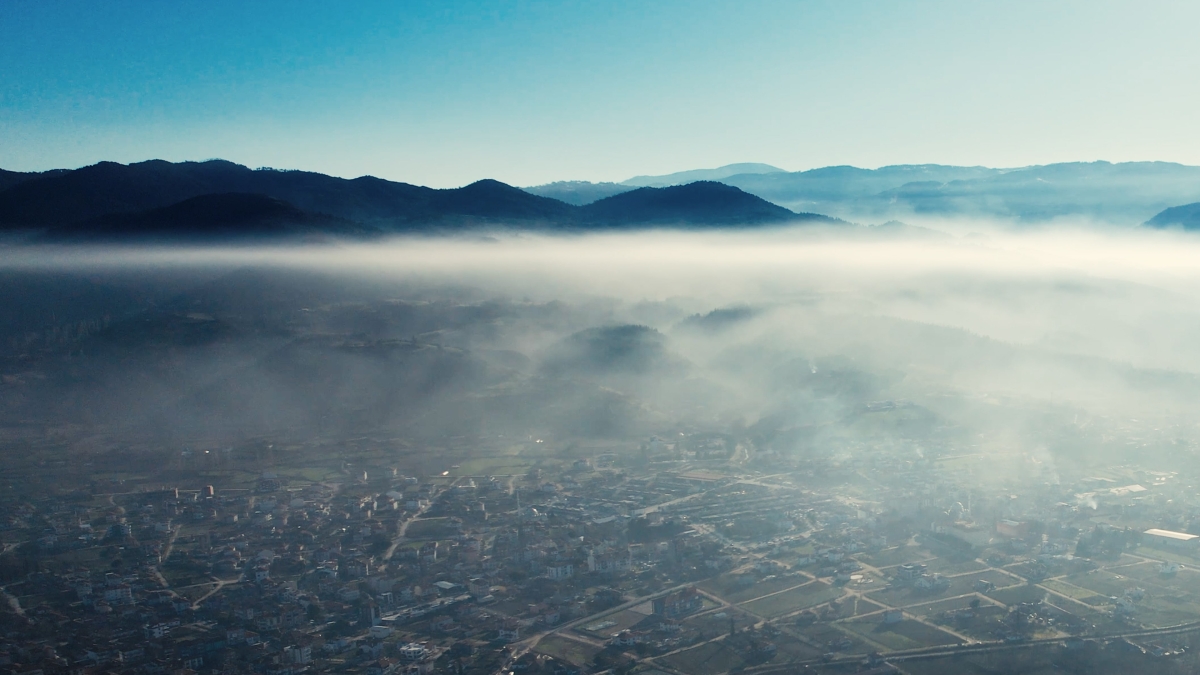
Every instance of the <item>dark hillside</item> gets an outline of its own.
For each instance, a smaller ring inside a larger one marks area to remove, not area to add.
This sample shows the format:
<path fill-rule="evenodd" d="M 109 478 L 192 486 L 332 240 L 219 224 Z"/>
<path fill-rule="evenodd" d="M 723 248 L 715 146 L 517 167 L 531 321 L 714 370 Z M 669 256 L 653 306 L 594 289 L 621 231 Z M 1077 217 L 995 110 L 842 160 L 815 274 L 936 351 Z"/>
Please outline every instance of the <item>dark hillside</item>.
<path fill-rule="evenodd" d="M 1146 226 L 1161 229 L 1179 228 L 1190 231 L 1195 230 L 1200 230 L 1200 202 L 1168 208 L 1160 212 L 1145 223 Z"/>
<path fill-rule="evenodd" d="M 131 240 L 184 241 L 267 239 L 330 235 L 355 237 L 377 235 L 380 231 L 347 220 L 325 215 L 305 212 L 286 202 L 263 195 L 232 193 L 204 195 L 191 198 L 170 206 L 134 213 L 111 214 L 56 228 L 47 233 L 46 239 L 61 241 L 127 241 Z"/>
<path fill-rule="evenodd" d="M 798 214 L 731 186 L 720 183 L 705 181 L 685 185 L 660 188 L 645 187 L 609 197 L 580 208 L 584 222 L 613 226 L 624 226 L 640 224 L 673 224 L 678 223 L 709 226 L 776 223 L 822 217 L 809 214 Z"/>

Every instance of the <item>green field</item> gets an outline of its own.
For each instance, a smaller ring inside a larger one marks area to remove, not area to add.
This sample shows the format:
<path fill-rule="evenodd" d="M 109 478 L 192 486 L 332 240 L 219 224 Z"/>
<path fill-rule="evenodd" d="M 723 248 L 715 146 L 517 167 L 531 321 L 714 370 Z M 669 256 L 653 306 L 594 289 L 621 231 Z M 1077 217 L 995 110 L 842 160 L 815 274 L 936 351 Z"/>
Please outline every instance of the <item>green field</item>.
<path fill-rule="evenodd" d="M 720 611 L 710 612 L 692 616 L 684 620 L 684 625 L 699 631 L 708 637 L 712 637 L 728 631 L 731 617 L 734 621 L 735 626 L 743 627 L 750 624 L 757 623 L 759 619 L 739 610 L 729 608 L 725 608 Z"/>
<path fill-rule="evenodd" d="M 900 650 L 958 643 L 962 641 L 948 633 L 911 619 L 907 619 L 888 625 L 878 621 L 849 622 L 841 624 L 842 628 L 855 632 L 868 641 L 890 650 Z"/>
<path fill-rule="evenodd" d="M 907 607 L 904 611 L 927 618 L 937 617 L 942 613 L 948 611 L 969 608 L 972 600 L 980 599 L 980 607 L 994 606 L 991 600 L 973 595 L 943 600 L 935 601 L 925 604 Z"/>
<path fill-rule="evenodd" d="M 816 606 L 837 598 L 843 594 L 841 589 L 819 581 L 815 581 L 802 586 L 773 595 L 742 603 L 742 607 L 755 614 L 768 618 L 773 618 L 802 610 L 809 607 Z"/>
<path fill-rule="evenodd" d="M 463 460 L 457 468 L 446 467 L 451 476 L 519 475 L 523 475 L 529 472 L 530 468 L 538 464 L 537 458 L 520 455 L 520 448 L 513 448 L 510 452 L 484 457 L 476 457 Z"/>
<path fill-rule="evenodd" d="M 1073 599 L 1093 606 L 1107 604 L 1109 602 L 1107 598 L 1092 591 L 1061 580 L 1048 580 L 1038 585 L 1064 595 Z"/>
<path fill-rule="evenodd" d="M 1184 565 L 1200 565 L 1200 560 L 1194 557 L 1179 552 L 1142 545 L 1136 549 L 1137 554 L 1145 557 L 1168 562 L 1175 562 Z"/>
<path fill-rule="evenodd" d="M 934 554 L 924 548 L 917 546 L 901 546 L 868 554 L 861 554 L 856 557 L 861 561 L 874 567 L 884 568 L 914 562 L 924 561 L 934 558 Z"/>
<path fill-rule="evenodd" d="M 999 589 L 985 594 L 1000 603 L 1006 605 L 1011 605 L 1026 602 L 1037 602 L 1042 600 L 1046 596 L 1047 592 L 1043 589 L 1035 585 L 1023 585 L 1014 587 Z"/>
<path fill-rule="evenodd" d="M 583 634 L 606 639 L 622 631 L 635 625 L 646 618 L 646 614 L 629 610 L 625 610 L 601 617 L 575 628 L 579 632 Z M 611 621 L 613 626 L 607 626 L 594 630 L 588 630 L 588 626 L 597 626 Z"/>
<path fill-rule="evenodd" d="M 705 643 L 693 648 L 685 650 L 664 659 L 665 664 L 672 666 L 685 673 L 699 675 L 715 675 L 733 670 L 745 666 L 745 661 L 736 649 L 729 646 L 723 640 Z"/>
<path fill-rule="evenodd" d="M 964 573 L 975 572 L 988 569 L 986 565 L 975 559 L 961 560 L 956 560 L 949 558 L 938 558 L 938 559 L 925 562 L 929 573 L 937 573 L 945 575 L 955 575 Z"/>
<path fill-rule="evenodd" d="M 732 603 L 739 603 L 804 584 L 810 581 L 808 577 L 801 575 L 776 576 L 775 578 L 757 582 L 752 586 L 738 588 L 731 574 L 722 576 L 702 583 L 701 587 L 720 596 Z"/>
<path fill-rule="evenodd" d="M 986 578 L 984 574 L 972 575 L 948 578 L 949 585 L 945 588 L 940 590 L 926 590 L 918 589 L 912 586 L 897 586 L 870 591 L 866 595 L 873 600 L 892 607 L 901 607 L 917 603 L 924 603 L 940 598 L 945 598 L 974 592 L 973 587 L 976 580 L 980 578 Z"/>
<path fill-rule="evenodd" d="M 597 653 L 602 650 L 596 647 L 582 642 L 557 635 L 552 635 L 539 642 L 536 648 L 537 652 L 571 663 L 577 666 L 584 666 L 591 663 Z"/>
<path fill-rule="evenodd" d="M 434 539 L 454 536 L 458 533 L 458 529 L 452 526 L 448 518 L 429 518 L 413 520 L 409 525 L 405 533 L 406 537 L 412 539 Z"/>

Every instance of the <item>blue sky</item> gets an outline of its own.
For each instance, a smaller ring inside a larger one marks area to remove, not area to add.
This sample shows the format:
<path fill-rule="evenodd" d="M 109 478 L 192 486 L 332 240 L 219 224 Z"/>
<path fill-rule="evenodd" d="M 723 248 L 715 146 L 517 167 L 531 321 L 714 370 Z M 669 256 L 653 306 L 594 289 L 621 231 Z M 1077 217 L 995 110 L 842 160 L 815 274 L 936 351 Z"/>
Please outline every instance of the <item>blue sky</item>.
<path fill-rule="evenodd" d="M 1200 165 L 1200 46 L 1195 39 L 1200 3 L 1188 2 L 772 2 L 661 1 L 621 2 L 248 2 L 0 0 L 0 167 L 16 171 L 72 167 L 108 160 L 225 158 L 249 165 L 310 169 L 347 177 L 368 174 L 444 188 L 488 176 L 521 186 L 561 179 L 618 180 L 633 176 L 759 160 L 792 170 L 837 164 L 864 166 L 925 162 L 1011 166 L 1078 160 L 1166 160 Z"/>

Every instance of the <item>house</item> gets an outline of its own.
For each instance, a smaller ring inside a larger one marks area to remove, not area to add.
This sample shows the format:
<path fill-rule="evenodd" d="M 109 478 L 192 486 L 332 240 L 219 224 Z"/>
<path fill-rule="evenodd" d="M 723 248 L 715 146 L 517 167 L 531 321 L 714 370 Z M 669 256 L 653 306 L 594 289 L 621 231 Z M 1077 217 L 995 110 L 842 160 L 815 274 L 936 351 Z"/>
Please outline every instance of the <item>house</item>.
<path fill-rule="evenodd" d="M 551 579 L 564 579 L 572 577 L 574 572 L 572 564 L 568 563 L 564 564 L 557 564 L 548 566 L 546 570 L 546 576 Z"/>
<path fill-rule="evenodd" d="M 438 542 L 434 541 L 433 542 L 429 542 L 421 546 L 418 555 L 421 562 L 426 564 L 436 562 L 438 558 Z"/>
<path fill-rule="evenodd" d="M 403 661 L 410 662 L 415 662 L 424 659 L 429 653 L 427 648 L 422 643 L 407 643 L 398 648 L 398 654 Z"/>
<path fill-rule="evenodd" d="M 121 605 L 126 604 L 133 604 L 132 588 L 127 584 L 119 584 L 121 585 L 106 589 L 104 593 L 104 598 L 108 603 Z"/>
<path fill-rule="evenodd" d="M 937 574 L 932 575 L 926 575 L 921 577 L 914 582 L 914 587 L 920 590 L 931 591 L 938 591 L 947 589 L 950 585 L 949 580 Z"/>
<path fill-rule="evenodd" d="M 698 610 L 703 606 L 703 598 L 695 588 L 689 587 L 684 589 L 653 600 L 652 604 L 654 614 L 669 617 L 676 617 L 688 614 Z"/>
<path fill-rule="evenodd" d="M 520 639 L 520 625 L 514 621 L 506 621 L 504 625 L 500 629 L 498 635 L 498 639 L 502 641 L 511 642 L 516 641 Z"/>
<path fill-rule="evenodd" d="M 589 552 L 587 562 L 589 572 L 609 573 L 618 572 L 627 572 L 631 567 L 631 553 L 627 550 L 621 553 L 612 553 L 597 555 L 594 551 Z"/>
<path fill-rule="evenodd" d="M 625 647 L 634 646 L 642 641 L 642 634 L 629 630 L 623 630 L 611 639 L 611 644 L 618 646 Z"/>
<path fill-rule="evenodd" d="M 312 651 L 311 644 L 304 644 L 289 646 L 284 648 L 284 655 L 286 660 L 292 663 L 301 665 L 311 663 L 312 659 Z"/>

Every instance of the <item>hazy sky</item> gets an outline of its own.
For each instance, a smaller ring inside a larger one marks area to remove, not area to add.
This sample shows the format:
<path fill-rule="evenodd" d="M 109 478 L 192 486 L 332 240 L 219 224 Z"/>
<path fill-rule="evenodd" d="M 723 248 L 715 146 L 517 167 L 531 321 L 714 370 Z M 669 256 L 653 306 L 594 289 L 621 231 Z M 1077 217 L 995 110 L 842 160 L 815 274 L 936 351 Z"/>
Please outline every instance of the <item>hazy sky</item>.
<path fill-rule="evenodd" d="M 699 0 L 618 2 L 245 2 L 0 0 L 0 168 L 35 170 L 113 160 L 225 158 L 252 166 L 310 169 L 343 176 L 368 174 L 444 188 L 488 176 L 521 186 L 563 179 L 609 180 L 755 160 L 794 170 L 837 164 L 865 166 L 925 162 L 1011 166 L 1077 160 L 1167 160 L 1200 165 L 1200 138 L 1195 122 L 1200 105 L 1200 2 L 850 2 L 703 2 Z"/>

